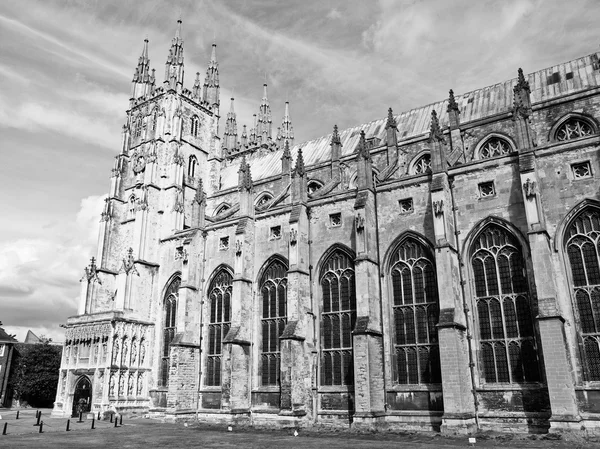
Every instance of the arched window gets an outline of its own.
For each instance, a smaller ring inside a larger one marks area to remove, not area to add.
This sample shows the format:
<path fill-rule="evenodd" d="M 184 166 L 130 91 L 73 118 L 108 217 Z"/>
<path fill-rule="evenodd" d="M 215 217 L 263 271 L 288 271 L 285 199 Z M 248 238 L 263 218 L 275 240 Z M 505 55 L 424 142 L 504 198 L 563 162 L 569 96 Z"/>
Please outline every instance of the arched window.
<path fill-rule="evenodd" d="M 157 126 L 157 114 L 156 107 L 152 115 L 152 131 L 155 132 L 156 132 Z"/>
<path fill-rule="evenodd" d="M 159 381 L 159 385 L 164 387 L 168 386 L 170 359 L 170 346 L 176 332 L 177 301 L 181 278 L 178 276 L 171 281 L 166 289 L 164 297 L 164 313 L 163 340 L 161 354 L 161 361 Z"/>
<path fill-rule="evenodd" d="M 135 120 L 134 127 L 134 137 L 136 137 L 136 138 L 141 136 L 142 128 L 142 119 L 141 115 Z"/>
<path fill-rule="evenodd" d="M 322 329 L 321 352 L 322 361 L 321 366 L 321 385 L 353 385 L 353 356 L 352 333 L 356 319 L 356 300 L 354 270 L 354 262 L 348 254 L 339 249 L 331 254 L 323 265 L 320 278 L 322 293 L 321 325 Z"/>
<path fill-rule="evenodd" d="M 401 384 L 441 383 L 439 355 L 438 338 L 436 326 L 439 318 L 439 308 L 437 284 L 433 259 L 427 248 L 415 239 L 410 238 L 401 242 L 394 252 L 391 261 L 391 272 L 394 326 L 394 341 L 396 361 L 396 382 Z"/>
<path fill-rule="evenodd" d="M 191 119 L 191 128 L 190 132 L 193 137 L 197 137 L 198 136 L 199 126 L 199 120 L 198 116 L 194 115 Z"/>
<path fill-rule="evenodd" d="M 227 211 L 228 209 L 229 211 L 230 207 L 228 204 L 224 203 L 217 207 L 214 214 L 215 216 Z"/>
<path fill-rule="evenodd" d="M 413 163 L 412 168 L 412 174 L 422 174 L 431 172 L 431 155 L 428 153 L 422 156 Z"/>
<path fill-rule="evenodd" d="M 262 385 L 279 385 L 280 379 L 280 351 L 279 338 L 283 332 L 287 321 L 286 317 L 287 303 L 287 266 L 279 260 L 274 260 L 269 265 L 260 279 L 260 288 L 262 299 L 262 313 L 261 318 L 262 340 L 260 360 L 261 376 Z"/>
<path fill-rule="evenodd" d="M 230 329 L 231 315 L 232 275 L 226 269 L 222 268 L 215 276 L 208 289 L 209 308 L 208 344 L 207 353 L 207 365 L 205 383 L 208 386 L 221 386 L 221 378 L 222 342 Z"/>
<path fill-rule="evenodd" d="M 529 291 L 521 245 L 513 235 L 500 226 L 490 224 L 477 236 L 472 246 L 471 260 L 473 272 L 478 323 L 481 361 L 483 366 L 483 379 L 488 383 L 519 383 L 539 380 L 538 358 L 531 311 Z"/>
<path fill-rule="evenodd" d="M 600 209 L 589 207 L 578 214 L 567 229 L 565 239 L 565 248 L 568 258 L 572 276 L 572 286 L 578 320 L 578 330 L 583 349 L 585 379 L 589 381 L 600 381 Z"/>
<path fill-rule="evenodd" d="M 129 197 L 127 215 L 127 219 L 133 219 L 135 218 L 136 208 L 136 198 L 134 194 L 133 194 Z"/>
<path fill-rule="evenodd" d="M 197 159 L 194 155 L 189 156 L 188 165 L 188 176 L 190 177 L 194 177 L 197 165 L 198 164 Z"/>
<path fill-rule="evenodd" d="M 568 119 L 558 127 L 555 133 L 555 139 L 558 141 L 565 141 L 588 136 L 594 134 L 594 130 L 589 122 L 581 118 L 576 117 L 572 117 Z"/>
<path fill-rule="evenodd" d="M 272 195 L 271 195 L 268 193 L 264 193 L 264 194 L 260 196 L 256 202 L 256 207 L 259 208 L 263 207 L 273 199 Z"/>
<path fill-rule="evenodd" d="M 312 180 L 308 182 L 307 186 L 307 190 L 309 194 L 311 194 L 322 188 L 323 184 L 321 182 L 314 180 Z"/>
<path fill-rule="evenodd" d="M 492 136 L 483 142 L 480 146 L 478 152 L 480 159 L 490 158 L 494 157 L 508 154 L 514 150 L 511 145 L 506 139 L 496 136 Z"/>

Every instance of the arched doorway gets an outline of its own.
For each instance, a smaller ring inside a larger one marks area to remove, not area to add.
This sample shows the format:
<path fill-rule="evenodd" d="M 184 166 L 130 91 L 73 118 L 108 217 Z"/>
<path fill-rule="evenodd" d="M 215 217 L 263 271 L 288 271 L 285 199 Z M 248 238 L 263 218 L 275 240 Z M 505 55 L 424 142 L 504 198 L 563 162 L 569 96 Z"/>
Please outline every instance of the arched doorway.
<path fill-rule="evenodd" d="M 83 413 L 87 413 L 91 410 L 92 388 L 90 380 L 87 377 L 83 376 L 79 378 L 76 384 L 73 400 L 72 417 L 75 417 L 79 415 L 80 408 Z"/>

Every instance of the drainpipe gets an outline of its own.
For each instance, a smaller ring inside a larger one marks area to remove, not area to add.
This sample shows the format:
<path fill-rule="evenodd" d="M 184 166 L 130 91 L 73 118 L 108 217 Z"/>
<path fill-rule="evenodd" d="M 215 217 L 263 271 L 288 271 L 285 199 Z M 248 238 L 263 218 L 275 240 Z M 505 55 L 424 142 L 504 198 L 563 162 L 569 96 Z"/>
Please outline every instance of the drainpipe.
<path fill-rule="evenodd" d="M 202 359 L 203 337 L 204 331 L 203 314 L 204 306 L 203 302 L 204 294 L 205 273 L 206 253 L 206 247 L 207 233 L 203 230 L 198 230 L 203 232 L 203 258 L 200 276 L 199 295 L 200 302 L 199 321 L 200 330 L 199 349 L 199 366 L 197 399 L 196 414 L 196 422 L 199 422 L 200 396 L 202 373 Z"/>
<path fill-rule="evenodd" d="M 449 187 L 452 203 L 452 213 L 454 224 L 456 244 L 456 250 L 459 263 L 459 275 L 463 308 L 465 316 L 465 321 L 467 337 L 469 361 L 469 368 L 472 385 L 472 393 L 474 402 L 475 416 L 475 421 L 478 432 L 480 429 L 480 425 L 478 413 L 478 401 L 475 386 L 475 365 L 473 357 L 472 339 L 472 335 L 470 327 L 470 321 L 469 317 L 470 309 L 467 304 L 466 298 L 465 285 L 463 270 L 464 265 L 461 253 L 459 247 L 459 233 L 456 214 L 456 206 L 454 192 L 453 190 L 454 178 L 449 181 Z"/>

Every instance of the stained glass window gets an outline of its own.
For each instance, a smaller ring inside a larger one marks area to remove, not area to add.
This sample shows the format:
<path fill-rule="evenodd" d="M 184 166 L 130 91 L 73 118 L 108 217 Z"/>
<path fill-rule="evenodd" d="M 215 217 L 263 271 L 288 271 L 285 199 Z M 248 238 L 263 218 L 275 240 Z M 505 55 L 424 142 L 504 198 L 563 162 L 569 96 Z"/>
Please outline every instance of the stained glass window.
<path fill-rule="evenodd" d="M 556 140 L 561 141 L 565 141 L 579 138 L 589 136 L 593 134 L 593 130 L 589 123 L 579 118 L 571 118 L 566 121 L 557 129 L 556 134 Z"/>
<path fill-rule="evenodd" d="M 512 148 L 508 141 L 499 137 L 493 136 L 486 140 L 480 148 L 479 155 L 481 159 L 488 158 L 508 154 L 512 151 Z"/>
<path fill-rule="evenodd" d="M 439 317 L 439 307 L 436 277 L 431 255 L 424 245 L 413 239 L 406 239 L 393 252 L 391 271 L 394 329 L 394 344 L 396 360 L 395 381 L 400 384 L 441 383 L 438 340 L 436 325 Z"/>
<path fill-rule="evenodd" d="M 353 357 L 352 334 L 356 319 L 356 301 L 354 267 L 354 262 L 348 254 L 340 250 L 336 250 L 327 260 L 321 271 L 322 304 L 321 321 L 322 332 L 321 353 L 321 385 L 353 385 Z"/>
<path fill-rule="evenodd" d="M 413 173 L 411 174 L 419 174 L 430 173 L 431 171 L 431 155 L 429 154 L 425 154 L 416 161 L 413 166 Z"/>
<path fill-rule="evenodd" d="M 280 261 L 276 260 L 271 262 L 264 272 L 260 282 L 260 288 L 262 299 L 261 331 L 262 339 L 260 362 L 260 373 L 262 385 L 279 385 L 280 377 L 280 350 L 279 339 L 286 325 L 287 295 L 287 266 Z"/>
<path fill-rule="evenodd" d="M 496 225 L 488 225 L 474 241 L 471 261 L 473 270 L 479 332 L 481 364 L 483 369 L 482 378 L 488 383 L 514 383 L 539 381 L 539 371 L 536 340 L 534 334 L 529 290 L 521 246 L 515 237 L 504 229 Z"/>
<path fill-rule="evenodd" d="M 191 134 L 193 137 L 197 137 L 198 136 L 199 126 L 199 117 L 194 115 L 191 120 Z"/>
<path fill-rule="evenodd" d="M 565 241 L 567 255 L 571 269 L 573 293 L 578 320 L 579 335 L 583 345 L 584 370 L 586 381 L 600 381 L 600 210 L 595 208 L 586 208 L 573 221 L 567 229 Z"/>
<path fill-rule="evenodd" d="M 232 275 L 225 269 L 221 269 L 211 283 L 208 291 L 209 309 L 208 341 L 207 356 L 207 366 L 205 380 L 206 386 L 221 386 L 222 342 L 230 329 L 231 315 Z"/>
<path fill-rule="evenodd" d="M 177 306 L 178 292 L 181 281 L 180 277 L 175 277 L 170 283 L 165 291 L 164 300 L 164 315 L 163 338 L 163 342 L 161 350 L 161 366 L 159 380 L 159 385 L 164 387 L 168 386 L 170 354 L 170 346 L 176 332 L 176 324 Z"/>

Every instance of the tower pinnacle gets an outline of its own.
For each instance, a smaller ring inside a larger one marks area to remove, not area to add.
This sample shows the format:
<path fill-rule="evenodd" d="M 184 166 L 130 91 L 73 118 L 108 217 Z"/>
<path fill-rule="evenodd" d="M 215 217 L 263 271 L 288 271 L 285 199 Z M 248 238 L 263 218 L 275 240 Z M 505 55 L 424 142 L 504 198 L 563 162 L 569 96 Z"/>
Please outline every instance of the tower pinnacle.
<path fill-rule="evenodd" d="M 212 43 L 211 57 L 207 68 L 205 80 L 203 88 L 203 95 L 202 99 L 204 104 L 210 108 L 216 110 L 217 116 L 220 103 L 219 96 L 219 80 L 218 65 L 216 53 L 216 43 Z"/>
<path fill-rule="evenodd" d="M 263 85 L 263 97 L 259 108 L 258 119 L 256 129 L 256 138 L 258 143 L 262 144 L 266 144 L 272 137 L 272 116 L 267 94 L 267 85 L 265 82 Z"/>
<path fill-rule="evenodd" d="M 237 125 L 236 114 L 234 110 L 234 99 L 232 96 L 231 100 L 230 111 L 228 112 L 225 127 L 223 148 L 227 151 L 228 155 L 237 150 Z"/>
<path fill-rule="evenodd" d="M 285 106 L 285 111 L 281 126 L 278 133 L 277 139 L 277 143 L 279 148 L 283 148 L 286 141 L 293 146 L 294 140 L 294 133 L 289 111 L 289 101 L 286 101 Z"/>
<path fill-rule="evenodd" d="M 149 94 L 153 88 L 154 80 L 150 66 L 150 61 L 148 55 L 148 40 L 147 37 L 144 41 L 143 49 L 138 61 L 138 64 L 135 70 L 132 82 L 132 89 L 131 98 L 138 98 Z"/>
<path fill-rule="evenodd" d="M 176 22 L 178 23 L 175 36 L 172 40 L 172 42 L 167 59 L 165 69 L 165 81 L 164 81 L 168 88 L 173 89 L 181 90 L 183 85 L 184 75 L 183 39 L 181 39 L 181 18 Z"/>

